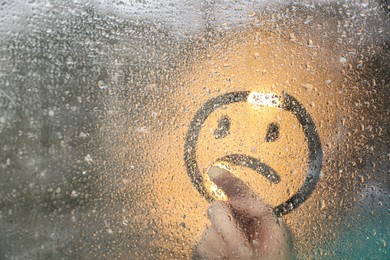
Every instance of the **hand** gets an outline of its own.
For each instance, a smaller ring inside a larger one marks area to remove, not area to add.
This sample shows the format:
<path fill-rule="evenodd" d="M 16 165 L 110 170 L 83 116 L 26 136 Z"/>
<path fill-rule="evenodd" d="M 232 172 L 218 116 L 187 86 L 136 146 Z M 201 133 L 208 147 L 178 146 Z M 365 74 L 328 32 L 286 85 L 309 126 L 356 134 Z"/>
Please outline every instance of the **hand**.
<path fill-rule="evenodd" d="M 194 258 L 209 259 L 290 259 L 289 241 L 289 237 L 286 229 L 283 224 L 279 222 L 271 207 L 263 203 L 260 198 L 247 187 L 240 179 L 236 178 L 226 170 L 216 167 L 211 167 L 209 171 L 210 179 L 228 196 L 228 202 L 217 201 L 211 204 L 208 210 L 208 216 L 212 225 L 205 230 L 195 250 Z"/>

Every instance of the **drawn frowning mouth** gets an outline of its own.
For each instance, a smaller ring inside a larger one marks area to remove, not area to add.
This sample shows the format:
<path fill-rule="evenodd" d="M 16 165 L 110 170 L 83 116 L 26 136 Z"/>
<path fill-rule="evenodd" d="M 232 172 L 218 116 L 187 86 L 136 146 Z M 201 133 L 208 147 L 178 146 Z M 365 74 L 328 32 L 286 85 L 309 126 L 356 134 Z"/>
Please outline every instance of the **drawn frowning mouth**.
<path fill-rule="evenodd" d="M 281 179 L 279 174 L 277 174 L 275 170 L 266 164 L 261 162 L 257 159 L 243 154 L 231 154 L 217 159 L 217 162 L 227 162 L 237 166 L 241 166 L 249 168 L 255 171 L 266 178 L 270 181 L 275 184 L 279 183 Z"/>

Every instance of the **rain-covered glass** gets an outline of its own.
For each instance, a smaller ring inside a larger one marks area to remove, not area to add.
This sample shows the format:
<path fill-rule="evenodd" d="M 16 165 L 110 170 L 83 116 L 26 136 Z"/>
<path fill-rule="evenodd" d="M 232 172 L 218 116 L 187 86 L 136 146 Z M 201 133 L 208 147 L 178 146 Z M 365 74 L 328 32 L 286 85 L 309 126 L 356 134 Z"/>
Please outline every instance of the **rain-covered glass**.
<path fill-rule="evenodd" d="M 228 169 L 274 210 L 280 221 L 286 225 L 292 241 L 292 257 L 299 259 L 389 259 L 390 228 L 389 131 L 390 38 L 389 1 L 229 1 L 149 0 L 107 1 L 103 0 L 39 1 L 15 0 L 0 2 L 0 259 L 172 259 L 191 258 L 204 230 L 210 225 L 206 210 L 214 200 L 227 200 L 225 193 L 210 180 L 209 171 L 213 165 Z"/>

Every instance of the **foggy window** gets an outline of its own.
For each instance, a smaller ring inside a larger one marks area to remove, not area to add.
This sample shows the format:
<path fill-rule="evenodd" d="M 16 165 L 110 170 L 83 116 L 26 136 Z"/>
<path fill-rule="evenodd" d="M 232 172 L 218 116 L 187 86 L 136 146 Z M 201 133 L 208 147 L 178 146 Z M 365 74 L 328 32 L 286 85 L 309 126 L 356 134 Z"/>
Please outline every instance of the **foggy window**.
<path fill-rule="evenodd" d="M 3 1 L 0 9 L 0 259 L 190 259 L 203 232 L 210 224 L 206 210 L 213 201 L 226 200 L 226 194 L 211 181 L 208 172 L 214 165 L 229 170 L 272 208 L 291 236 L 293 257 L 297 259 L 388 259 L 390 254 L 389 109 L 389 4 L 385 1 L 203 1 L 147 0 L 113 1 L 98 0 L 84 1 L 30 1 Z"/>

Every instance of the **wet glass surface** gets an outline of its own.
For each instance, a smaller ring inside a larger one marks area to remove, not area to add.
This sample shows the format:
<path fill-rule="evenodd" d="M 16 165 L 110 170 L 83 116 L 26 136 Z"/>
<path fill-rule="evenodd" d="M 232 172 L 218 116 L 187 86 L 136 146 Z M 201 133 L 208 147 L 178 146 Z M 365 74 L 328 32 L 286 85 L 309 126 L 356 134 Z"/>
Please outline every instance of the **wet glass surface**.
<path fill-rule="evenodd" d="M 208 223 L 206 211 L 210 201 L 224 198 L 208 179 L 207 170 L 216 165 L 227 167 L 278 212 L 292 234 L 296 259 L 350 258 L 388 259 L 390 232 L 389 135 L 389 4 L 385 1 L 319 1 L 299 1 L 294 3 L 257 1 L 117 1 L 54 1 L 15 1 L 2 3 L 0 7 L 0 231 L 0 259 L 65 259 L 190 258 L 194 247 Z"/>

